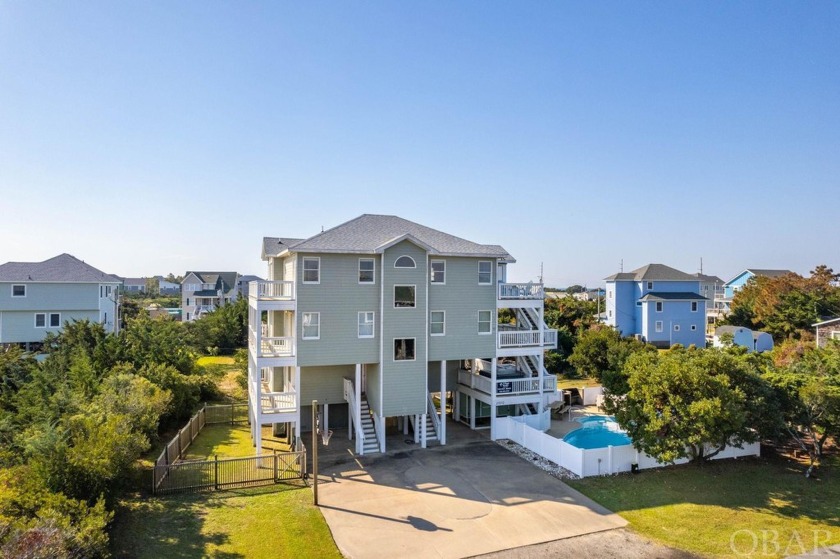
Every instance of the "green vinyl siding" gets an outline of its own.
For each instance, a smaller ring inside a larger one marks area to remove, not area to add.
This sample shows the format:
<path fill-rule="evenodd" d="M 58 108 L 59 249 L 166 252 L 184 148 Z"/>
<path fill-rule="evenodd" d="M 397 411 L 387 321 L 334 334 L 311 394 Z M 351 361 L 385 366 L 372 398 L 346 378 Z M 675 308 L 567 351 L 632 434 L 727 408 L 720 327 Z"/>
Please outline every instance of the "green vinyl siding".
<path fill-rule="evenodd" d="M 73 310 L 56 310 L 52 309 L 48 311 L 41 310 L 33 311 L 0 311 L 0 343 L 14 343 L 39 342 L 43 340 L 47 333 L 58 333 L 66 321 L 76 321 L 87 320 L 91 322 L 99 322 L 99 311 Z M 56 312 L 60 314 L 60 327 L 50 327 L 50 314 Z M 35 313 L 45 314 L 45 327 L 35 328 Z"/>
<path fill-rule="evenodd" d="M 429 337 L 429 360 L 448 360 L 471 359 L 477 356 L 489 356 L 495 353 L 496 327 L 493 323 L 492 335 L 478 335 L 478 310 L 490 310 L 495 318 L 496 300 L 496 284 L 488 285 L 478 285 L 478 261 L 488 259 L 444 257 L 446 264 L 446 284 L 429 284 L 429 310 L 442 310 L 446 312 L 445 336 Z M 490 268 L 495 271 L 495 260 Z"/>
<path fill-rule="evenodd" d="M 403 241 L 387 249 L 382 257 L 383 267 L 377 275 L 380 281 L 384 270 L 384 301 L 381 326 L 383 330 L 382 385 L 383 392 L 382 415 L 391 416 L 424 413 L 426 408 L 427 352 L 427 334 L 426 329 L 428 309 L 426 305 L 428 282 L 427 258 L 426 251 L 409 241 Z M 394 285 L 415 285 L 416 306 L 412 308 L 394 308 Z M 394 361 L 394 342 L 395 338 L 415 338 L 415 361 Z M 394 263 L 400 256 L 409 256 L 416 262 L 416 268 L 394 268 Z"/>
<path fill-rule="evenodd" d="M 379 338 L 358 338 L 358 312 L 375 311 L 375 332 L 378 332 L 379 323 L 380 289 L 378 274 L 379 270 L 379 255 L 374 257 L 376 261 L 377 279 L 374 284 L 358 284 L 358 261 L 360 257 L 371 258 L 371 255 L 325 254 L 317 255 L 320 259 L 320 284 L 303 284 L 302 279 L 303 270 L 302 259 L 313 255 L 299 254 L 296 270 L 297 294 L 296 334 L 297 338 L 297 362 L 299 366 L 353 364 L 379 361 Z M 320 312 L 320 340 L 302 340 L 302 323 L 303 313 Z"/>
<path fill-rule="evenodd" d="M 12 297 L 12 284 L 19 285 L 23 282 L 0 283 L 0 311 L 33 311 L 56 312 L 84 309 L 88 310 L 99 309 L 99 283 L 23 283 L 26 287 L 26 297 Z M 111 284 L 115 289 L 117 284 Z"/>
<path fill-rule="evenodd" d="M 355 378 L 355 365 L 344 365 L 340 366 L 321 366 L 301 367 L 301 405 L 311 404 L 313 399 L 317 399 L 321 403 L 333 404 L 345 402 L 343 394 L 343 381 L 344 377 Z"/>
<path fill-rule="evenodd" d="M 428 389 L 430 393 L 440 392 L 440 361 L 430 361 L 428 364 Z M 456 360 L 446 362 L 446 390 L 451 391 L 455 390 L 457 386 L 458 372 L 460 365 L 460 361 Z"/>
<path fill-rule="evenodd" d="M 364 388 L 370 409 L 376 414 L 379 414 L 381 409 L 380 400 L 380 389 L 381 377 L 379 363 L 366 364 L 365 374 L 366 376 L 366 387 Z"/>

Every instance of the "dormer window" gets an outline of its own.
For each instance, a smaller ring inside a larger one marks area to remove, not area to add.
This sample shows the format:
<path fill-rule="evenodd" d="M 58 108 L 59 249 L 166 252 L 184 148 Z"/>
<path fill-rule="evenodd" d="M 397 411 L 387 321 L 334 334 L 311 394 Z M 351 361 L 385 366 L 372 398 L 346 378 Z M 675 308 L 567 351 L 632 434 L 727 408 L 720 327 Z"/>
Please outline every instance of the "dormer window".
<path fill-rule="evenodd" d="M 398 257 L 394 264 L 394 268 L 416 268 L 416 264 L 413 258 L 406 255 Z"/>

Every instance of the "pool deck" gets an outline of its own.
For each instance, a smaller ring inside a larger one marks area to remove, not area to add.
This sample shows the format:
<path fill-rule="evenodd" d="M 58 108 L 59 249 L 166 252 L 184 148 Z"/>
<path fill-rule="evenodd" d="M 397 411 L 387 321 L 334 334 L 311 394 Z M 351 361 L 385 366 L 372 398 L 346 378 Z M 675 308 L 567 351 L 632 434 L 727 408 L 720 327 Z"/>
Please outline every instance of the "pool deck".
<path fill-rule="evenodd" d="M 594 405 L 589 406 L 573 406 L 571 410 L 571 420 L 569 412 L 562 414 L 562 417 L 553 415 L 551 419 L 551 426 L 546 433 L 556 438 L 562 438 L 570 432 L 581 428 L 581 423 L 575 420 L 583 417 L 600 416 L 608 415 Z"/>

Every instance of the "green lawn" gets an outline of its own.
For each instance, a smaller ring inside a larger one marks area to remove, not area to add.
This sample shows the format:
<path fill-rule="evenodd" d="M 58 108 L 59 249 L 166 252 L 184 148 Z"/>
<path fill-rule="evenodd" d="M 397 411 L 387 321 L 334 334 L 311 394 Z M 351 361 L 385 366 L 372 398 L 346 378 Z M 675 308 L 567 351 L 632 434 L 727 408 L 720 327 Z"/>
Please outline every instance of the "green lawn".
<path fill-rule="evenodd" d="M 197 364 L 201 366 L 214 365 L 218 365 L 231 366 L 235 364 L 235 361 L 233 357 L 221 356 L 204 356 L 197 359 Z"/>
<path fill-rule="evenodd" d="M 186 496 L 174 496 L 162 498 L 137 498 L 120 502 L 111 536 L 114 557 L 134 559 L 186 559 L 210 557 L 227 558 L 341 558 L 320 510 L 313 506 L 311 489 L 301 485 L 273 485 L 268 487 Z"/>
<path fill-rule="evenodd" d="M 644 471 L 640 473 L 572 481 L 570 485 L 628 520 L 632 529 L 645 536 L 671 546 L 708 556 L 721 557 L 741 557 L 750 556 L 775 557 L 803 553 L 813 548 L 815 539 L 819 545 L 840 544 L 840 461 L 837 456 L 819 470 L 819 479 L 804 479 L 802 466 L 791 460 L 775 457 L 754 460 L 725 461 L 699 466 L 691 465 Z"/>
<path fill-rule="evenodd" d="M 567 379 L 560 378 L 558 381 L 558 388 L 562 389 L 575 388 L 583 388 L 595 386 L 599 386 L 600 382 L 595 379 L 588 378 L 578 379 Z"/>
<path fill-rule="evenodd" d="M 187 450 L 184 460 L 198 460 L 211 459 L 216 455 L 222 458 L 255 456 L 255 450 L 250 438 L 250 427 L 246 424 L 216 424 L 205 426 Z M 285 451 L 290 449 L 271 434 L 271 427 L 263 427 L 263 453 L 271 453 L 275 449 Z"/>

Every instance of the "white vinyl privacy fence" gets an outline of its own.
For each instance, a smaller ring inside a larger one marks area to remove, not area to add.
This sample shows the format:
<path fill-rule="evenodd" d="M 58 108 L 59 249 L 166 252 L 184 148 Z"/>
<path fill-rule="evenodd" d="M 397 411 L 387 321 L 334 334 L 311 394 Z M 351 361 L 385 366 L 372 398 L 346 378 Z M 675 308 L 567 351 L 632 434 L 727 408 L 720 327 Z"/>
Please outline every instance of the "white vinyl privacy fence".
<path fill-rule="evenodd" d="M 496 437 L 511 440 L 553 462 L 580 477 L 585 477 L 614 474 L 631 471 L 633 463 L 638 464 L 639 469 L 661 467 L 666 465 L 647 455 L 636 450 L 631 444 L 593 449 L 581 449 L 526 424 L 521 417 L 497 418 Z M 745 444 L 743 448 L 728 447 L 713 458 L 717 459 L 751 456 L 759 456 L 760 443 Z M 680 459 L 675 464 L 686 464 L 688 459 Z"/>

